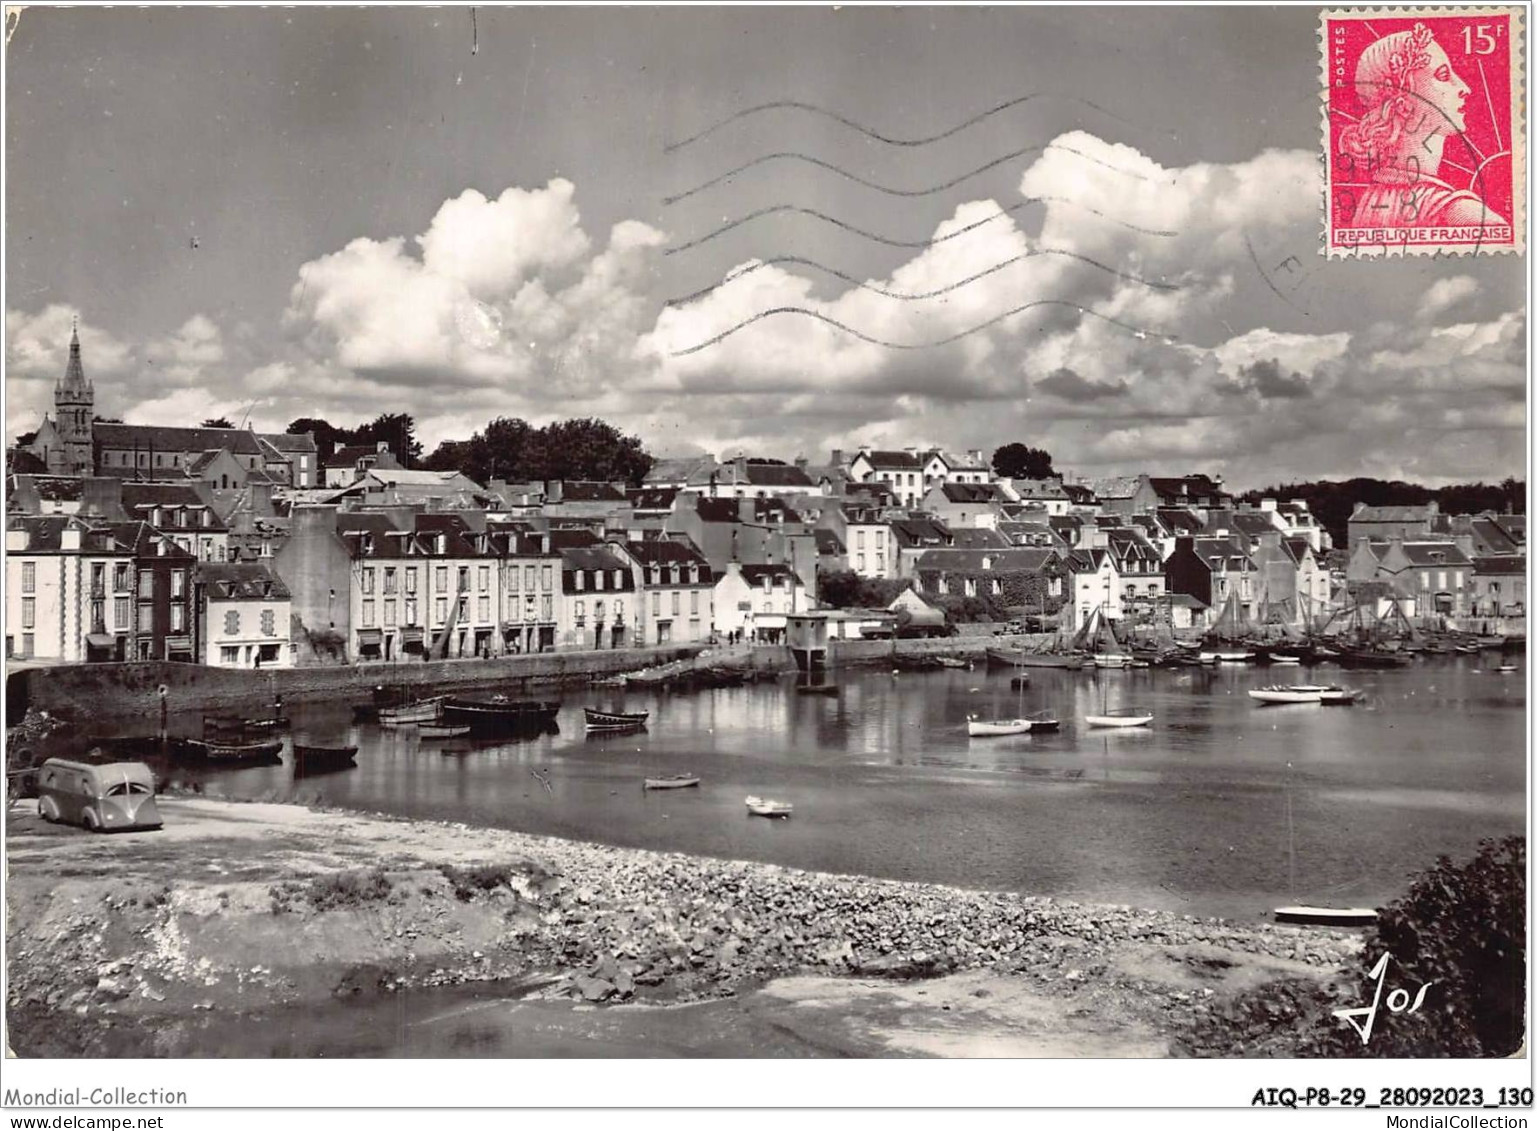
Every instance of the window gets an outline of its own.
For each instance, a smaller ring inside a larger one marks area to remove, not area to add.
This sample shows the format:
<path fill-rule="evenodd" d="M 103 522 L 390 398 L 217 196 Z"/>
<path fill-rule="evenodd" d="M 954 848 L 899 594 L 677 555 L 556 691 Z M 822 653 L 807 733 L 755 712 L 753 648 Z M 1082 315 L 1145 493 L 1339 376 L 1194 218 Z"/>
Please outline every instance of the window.
<path fill-rule="evenodd" d="M 529 591 L 534 590 L 536 581 L 536 567 L 532 565 L 524 566 L 524 588 Z M 549 588 L 547 580 L 544 588 Z"/>
<path fill-rule="evenodd" d="M 29 597 L 25 597 L 22 601 L 22 624 L 23 628 L 31 628 L 35 627 L 35 598 Z"/>
<path fill-rule="evenodd" d="M 972 597 L 976 596 L 976 582 L 974 578 L 966 578 L 964 585 L 965 596 Z"/>
<path fill-rule="evenodd" d="M 554 619 L 553 610 L 553 596 L 547 593 L 541 596 L 540 613 L 540 619 L 545 622 L 549 622 Z"/>
<path fill-rule="evenodd" d="M 397 593 L 397 569 L 394 567 L 386 567 L 384 570 L 384 586 L 383 591 L 385 595 L 392 595 Z"/>
<path fill-rule="evenodd" d="M 680 611 L 681 593 L 675 589 L 672 593 L 672 614 L 675 616 L 679 615 Z"/>
<path fill-rule="evenodd" d="M 185 588 L 186 574 L 184 570 L 173 570 L 170 575 L 171 579 L 171 599 L 178 599 L 184 596 Z"/>
<path fill-rule="evenodd" d="M 404 602 L 404 610 L 405 624 L 408 626 L 418 626 L 418 605 L 415 599 L 407 598 Z"/>
<path fill-rule="evenodd" d="M 186 627 L 185 620 L 186 610 L 183 604 L 178 603 L 170 605 L 170 632 L 183 632 Z"/>
<path fill-rule="evenodd" d="M 130 600 L 125 597 L 117 597 L 114 603 L 114 628 L 123 632 L 130 628 Z"/>
<path fill-rule="evenodd" d="M 691 615 L 697 616 L 699 612 L 699 590 L 692 590 L 690 593 L 690 611 Z"/>
<path fill-rule="evenodd" d="M 470 588 L 470 567 L 461 565 L 458 569 L 458 592 L 467 592 Z"/>
<path fill-rule="evenodd" d="M 483 595 L 478 598 L 478 610 L 477 617 L 480 622 L 486 622 L 491 619 L 490 606 L 490 600 L 489 596 Z"/>
<path fill-rule="evenodd" d="M 372 600 L 363 600 L 361 604 L 362 625 L 365 627 L 373 627 L 375 623 L 375 602 Z"/>
<path fill-rule="evenodd" d="M 220 651 L 220 660 L 222 664 L 229 665 L 237 665 L 239 662 L 239 646 L 221 646 Z"/>
<path fill-rule="evenodd" d="M 546 591 L 553 591 L 553 567 L 550 565 L 544 565 L 541 569 L 541 588 Z M 532 583 L 530 579 L 530 587 L 532 587 Z"/>
<path fill-rule="evenodd" d="M 407 567 L 405 571 L 405 593 L 414 595 L 417 591 L 417 567 Z"/>
<path fill-rule="evenodd" d="M 519 588 L 520 569 L 515 565 L 511 565 L 507 570 L 507 588 L 511 591 L 517 591 Z"/>
<path fill-rule="evenodd" d="M 856 532 L 856 545 L 857 549 L 862 550 L 865 548 L 865 535 L 866 533 L 862 528 Z"/>
<path fill-rule="evenodd" d="M 574 616 L 576 625 L 581 628 L 585 623 L 585 601 L 579 599 L 574 602 Z"/>
<path fill-rule="evenodd" d="M 22 562 L 22 593 L 35 593 L 36 562 Z"/>
<path fill-rule="evenodd" d="M 139 629 L 140 633 L 149 633 L 153 632 L 154 607 L 149 604 L 141 604 L 138 609 Z"/>
<path fill-rule="evenodd" d="M 442 591 L 447 589 L 448 585 L 448 566 L 437 566 L 435 576 L 435 586 L 437 590 Z"/>
<path fill-rule="evenodd" d="M 447 620 L 447 597 L 440 597 L 435 598 L 434 611 L 434 622 L 440 624 Z"/>
<path fill-rule="evenodd" d="M 624 612 L 624 603 L 622 599 L 615 599 L 614 604 L 614 617 L 616 622 L 622 621 Z"/>
<path fill-rule="evenodd" d="M 263 635 L 270 636 L 276 636 L 276 622 L 275 611 L 270 609 L 261 611 L 261 631 Z"/>
<path fill-rule="evenodd" d="M 601 570 L 594 570 L 594 588 L 597 590 L 603 590 L 605 586 L 605 573 Z"/>
<path fill-rule="evenodd" d="M 240 628 L 240 615 L 238 610 L 226 610 L 224 617 L 224 622 L 223 635 L 230 636 L 238 635 Z"/>
<path fill-rule="evenodd" d="M 585 576 L 582 571 L 578 570 L 574 572 L 574 589 L 579 592 L 585 590 Z"/>
<path fill-rule="evenodd" d="M 605 615 L 605 606 L 603 600 L 595 600 L 593 612 L 594 620 L 601 623 L 604 619 Z"/>
<path fill-rule="evenodd" d="M 383 606 L 383 617 L 385 626 L 394 627 L 397 622 L 397 606 L 395 602 L 385 602 Z"/>
<path fill-rule="evenodd" d="M 127 563 L 119 563 L 114 566 L 114 591 L 119 592 L 126 592 L 130 590 L 131 586 L 130 568 Z"/>
<path fill-rule="evenodd" d="M 652 607 L 651 611 L 653 616 L 660 615 L 660 603 L 661 595 L 659 591 L 652 591 Z"/>
<path fill-rule="evenodd" d="M 612 585 L 615 590 L 619 590 L 623 588 L 623 571 L 615 569 L 613 573 Z"/>
<path fill-rule="evenodd" d="M 862 573 L 865 569 L 865 556 L 863 552 L 857 553 L 856 566 L 857 571 Z"/>
<path fill-rule="evenodd" d="M 489 591 L 490 585 L 490 570 L 489 566 L 481 565 L 478 571 L 478 588 L 480 592 L 484 593 Z"/>
<path fill-rule="evenodd" d="M 362 568 L 361 575 L 361 593 L 369 595 L 375 593 L 375 570 L 371 567 Z"/>
<path fill-rule="evenodd" d="M 459 621 L 467 621 L 469 617 L 469 598 L 465 596 L 458 597 L 457 606 L 456 619 Z"/>

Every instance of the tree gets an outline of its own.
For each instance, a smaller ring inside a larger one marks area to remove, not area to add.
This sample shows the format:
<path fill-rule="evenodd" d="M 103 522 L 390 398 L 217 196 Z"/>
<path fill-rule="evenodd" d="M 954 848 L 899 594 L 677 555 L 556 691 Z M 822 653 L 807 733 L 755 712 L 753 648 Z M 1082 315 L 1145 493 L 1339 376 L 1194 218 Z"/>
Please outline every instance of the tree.
<path fill-rule="evenodd" d="M 382 413 L 372 421 L 351 430 L 347 443 L 372 445 L 382 442 L 387 443 L 391 452 L 404 468 L 416 467 L 421 459 L 422 448 L 415 436 L 414 417 L 404 413 Z"/>
<path fill-rule="evenodd" d="M 38 431 L 25 432 L 20 434 L 16 437 L 15 446 L 19 448 L 30 447 L 36 440 Z"/>
<path fill-rule="evenodd" d="M 314 418 L 298 418 L 289 423 L 285 431 L 288 435 L 302 435 L 308 433 L 312 435 L 316 443 L 318 464 L 322 468 L 333 454 L 336 448 L 346 443 L 345 431 L 337 428 L 324 419 Z"/>
<path fill-rule="evenodd" d="M 1035 448 L 1016 442 L 1006 444 L 995 450 L 992 457 L 993 472 L 1000 478 L 1018 478 L 1041 479 L 1056 477 L 1050 453 L 1043 449 Z"/>
<path fill-rule="evenodd" d="M 200 427 L 207 428 L 232 429 L 236 426 L 226 417 L 222 416 L 203 420 Z"/>

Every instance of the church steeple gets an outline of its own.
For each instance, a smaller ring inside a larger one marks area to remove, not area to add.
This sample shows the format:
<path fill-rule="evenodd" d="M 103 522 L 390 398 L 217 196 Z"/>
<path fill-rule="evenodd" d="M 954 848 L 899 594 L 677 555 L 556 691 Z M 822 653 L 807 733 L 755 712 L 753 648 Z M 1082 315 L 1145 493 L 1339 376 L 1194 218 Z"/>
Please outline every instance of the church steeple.
<path fill-rule="evenodd" d="M 61 472 L 72 475 L 91 475 L 94 468 L 94 460 L 92 427 L 94 418 L 94 387 L 85 377 L 78 332 L 78 318 L 74 318 L 66 372 L 55 388 L 55 414 L 60 443 Z"/>

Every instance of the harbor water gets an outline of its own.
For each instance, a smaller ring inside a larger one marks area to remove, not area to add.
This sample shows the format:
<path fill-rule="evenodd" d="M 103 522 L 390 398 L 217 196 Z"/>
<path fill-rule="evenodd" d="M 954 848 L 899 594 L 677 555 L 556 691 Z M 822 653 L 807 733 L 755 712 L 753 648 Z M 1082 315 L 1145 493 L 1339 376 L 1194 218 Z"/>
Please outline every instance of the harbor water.
<path fill-rule="evenodd" d="M 563 693 L 557 733 L 493 742 L 423 740 L 415 729 L 354 723 L 349 704 L 287 704 L 294 741 L 359 745 L 357 769 L 295 779 L 287 746 L 282 765 L 223 770 L 176 766 L 164 771 L 175 781 L 236 798 L 294 797 L 357 810 L 487 825 L 609 844 L 769 862 L 809 869 L 940 883 L 1256 920 L 1279 904 L 1378 905 L 1402 893 L 1411 876 L 1443 854 L 1465 858 L 1483 837 L 1519 832 L 1525 827 L 1525 672 L 1496 673 L 1497 654 L 1422 659 L 1406 669 L 1364 672 L 1243 666 L 1111 671 L 1029 670 L 1029 689 L 1014 690 L 1011 670 L 976 667 L 914 674 L 866 668 L 831 672 L 838 696 L 797 695 L 794 679 L 683 694 L 596 687 Z M 1275 682 L 1340 682 L 1364 692 L 1355 706 L 1259 705 L 1245 691 Z M 968 738 L 967 715 L 995 717 L 1040 710 L 1056 712 L 1061 730 L 1007 737 Z M 582 707 L 651 712 L 645 731 L 602 735 L 584 733 Z M 1146 729 L 1108 731 L 1087 727 L 1084 716 L 1122 707 L 1145 708 L 1156 716 Z M 749 817 L 743 802 L 749 794 L 791 802 L 795 815 L 783 821 Z M 643 791 L 643 778 L 687 772 L 701 776 L 698 789 Z"/>

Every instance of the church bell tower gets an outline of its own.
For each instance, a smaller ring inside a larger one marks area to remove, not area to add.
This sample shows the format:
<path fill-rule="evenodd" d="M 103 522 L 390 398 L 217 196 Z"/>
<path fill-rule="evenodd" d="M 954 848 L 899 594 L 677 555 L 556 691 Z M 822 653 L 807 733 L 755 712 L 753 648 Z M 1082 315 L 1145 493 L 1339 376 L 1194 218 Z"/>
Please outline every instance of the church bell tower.
<path fill-rule="evenodd" d="M 94 470 L 93 442 L 94 388 L 84 375 L 77 322 L 72 328 L 68 365 L 65 374 L 55 387 L 55 419 L 59 442 L 60 474 L 90 476 Z"/>

